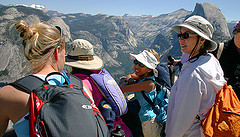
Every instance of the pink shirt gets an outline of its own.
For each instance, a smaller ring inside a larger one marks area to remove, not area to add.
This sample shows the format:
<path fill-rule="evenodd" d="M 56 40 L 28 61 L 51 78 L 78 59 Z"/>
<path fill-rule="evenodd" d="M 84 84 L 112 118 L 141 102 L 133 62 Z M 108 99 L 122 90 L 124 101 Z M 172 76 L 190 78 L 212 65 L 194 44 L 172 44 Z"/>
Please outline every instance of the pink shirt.
<path fill-rule="evenodd" d="M 103 96 L 97 86 L 94 82 L 88 75 L 76 73 L 77 74 L 73 74 L 77 77 L 82 80 L 83 83 L 87 85 L 90 91 L 91 92 L 96 106 L 98 106 L 103 97 Z M 121 125 L 121 129 L 125 132 L 125 136 L 128 137 L 131 135 L 131 131 L 130 130 L 125 124 L 120 117 L 116 117 L 115 120 L 113 130 L 116 126 L 117 125 Z M 98 74 L 99 74 L 103 71 L 101 70 L 92 70 L 92 72 L 94 72 Z"/>

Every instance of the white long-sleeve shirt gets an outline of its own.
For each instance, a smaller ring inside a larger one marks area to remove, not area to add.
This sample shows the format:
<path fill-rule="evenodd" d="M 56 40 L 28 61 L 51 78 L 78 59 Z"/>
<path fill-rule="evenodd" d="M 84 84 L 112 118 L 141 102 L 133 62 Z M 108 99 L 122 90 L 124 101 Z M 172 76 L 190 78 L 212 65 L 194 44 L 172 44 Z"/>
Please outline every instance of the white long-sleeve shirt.
<path fill-rule="evenodd" d="M 188 62 L 184 64 L 180 73 L 178 79 L 173 86 L 171 90 L 168 108 L 168 112 L 166 128 L 166 133 L 167 137 L 198 137 L 203 136 L 201 125 L 201 121 L 197 120 L 196 117 L 198 114 L 202 120 L 206 114 L 215 102 L 216 93 L 223 87 L 226 82 L 223 76 L 223 72 L 217 59 L 211 54 L 205 56 L 200 56 L 199 59 L 194 62 Z"/>

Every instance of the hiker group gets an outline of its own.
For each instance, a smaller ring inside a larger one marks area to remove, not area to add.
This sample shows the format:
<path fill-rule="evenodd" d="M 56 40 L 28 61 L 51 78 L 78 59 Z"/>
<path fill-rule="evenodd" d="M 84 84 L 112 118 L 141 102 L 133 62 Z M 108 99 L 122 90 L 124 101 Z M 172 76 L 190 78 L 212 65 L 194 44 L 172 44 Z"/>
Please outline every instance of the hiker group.
<path fill-rule="evenodd" d="M 171 27 L 177 34 L 183 55 L 181 60 L 177 60 L 169 56 L 167 65 L 160 63 L 158 53 L 153 49 L 147 49 L 137 54 L 130 53 L 130 58 L 133 62 L 133 71 L 119 78 L 116 82 L 104 66 L 103 60 L 94 54 L 94 47 L 89 41 L 82 39 L 77 39 L 72 42 L 67 52 L 65 54 L 65 40 L 61 28 L 57 26 L 53 26 L 42 23 L 36 23 L 29 25 L 22 20 L 16 22 L 15 27 L 23 40 L 24 55 L 31 64 L 32 74 L 17 80 L 0 89 L 0 136 L 3 136 L 36 137 L 42 136 L 95 137 L 173 137 L 229 136 L 240 137 L 240 132 L 240 84 L 240 20 L 234 28 L 233 33 L 234 37 L 227 42 L 218 44 L 212 40 L 214 29 L 210 22 L 201 16 L 193 15 L 187 19 L 181 24 Z M 177 79 L 173 72 L 173 66 L 179 65 L 180 71 Z M 12 121 L 14 130 L 6 132 L 9 121 Z"/>

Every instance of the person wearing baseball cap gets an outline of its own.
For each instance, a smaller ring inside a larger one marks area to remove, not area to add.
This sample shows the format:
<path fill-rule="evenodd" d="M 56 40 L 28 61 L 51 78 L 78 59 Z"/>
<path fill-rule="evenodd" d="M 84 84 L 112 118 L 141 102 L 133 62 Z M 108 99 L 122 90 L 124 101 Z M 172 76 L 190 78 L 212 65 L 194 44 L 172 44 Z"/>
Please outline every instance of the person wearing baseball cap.
<path fill-rule="evenodd" d="M 224 72 L 224 76 L 227 81 L 228 84 L 232 86 L 235 92 L 238 97 L 239 100 L 240 98 L 240 21 L 239 21 L 234 28 L 233 32 L 233 38 L 223 43 L 219 43 L 218 47 L 213 53 L 219 60 L 221 66 Z"/>
<path fill-rule="evenodd" d="M 201 120 L 205 118 L 206 114 L 210 109 L 214 103 L 217 92 L 223 87 L 226 82 L 223 76 L 223 71 L 218 61 L 209 51 L 212 51 L 216 49 L 217 45 L 212 39 L 214 29 L 210 22 L 201 16 L 193 15 L 186 20 L 181 24 L 173 26 L 172 29 L 177 32 L 178 37 L 182 52 L 189 55 L 189 58 L 187 62 L 183 64 L 181 71 L 177 80 L 174 84 L 171 89 L 168 107 L 167 116 L 167 120 L 165 132 L 167 137 L 185 136 L 188 137 L 199 137 L 203 136 L 201 124 Z M 198 119 L 195 117 L 197 116 L 201 117 Z"/>

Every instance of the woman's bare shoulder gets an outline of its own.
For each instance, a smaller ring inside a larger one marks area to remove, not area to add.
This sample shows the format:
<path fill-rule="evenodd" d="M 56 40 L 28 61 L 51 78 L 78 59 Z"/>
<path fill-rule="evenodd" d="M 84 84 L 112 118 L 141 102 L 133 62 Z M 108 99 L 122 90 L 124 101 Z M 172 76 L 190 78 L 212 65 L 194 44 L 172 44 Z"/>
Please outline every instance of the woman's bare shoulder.
<path fill-rule="evenodd" d="M 0 89 L 0 100 L 3 99 L 7 98 L 6 99 L 12 94 L 15 93 L 17 89 L 16 89 L 13 87 L 9 85 L 7 85 L 1 88 Z"/>
<path fill-rule="evenodd" d="M 5 86 L 1 88 L 0 89 L 0 103 L 1 107 L 5 107 L 7 106 L 16 104 L 17 106 L 17 103 L 23 103 L 23 104 L 27 103 L 29 98 L 29 94 L 28 94 L 13 87 L 9 85 L 8 85 L 6 86 Z M 1 105 L 4 104 L 3 106 Z"/>
<path fill-rule="evenodd" d="M 20 119 L 28 112 L 29 108 L 29 97 L 30 95 L 13 87 L 9 85 L 7 85 L 7 86 L 0 88 L 0 112 L 2 116 L 7 117 L 13 121 L 14 123 L 18 121 Z"/>

